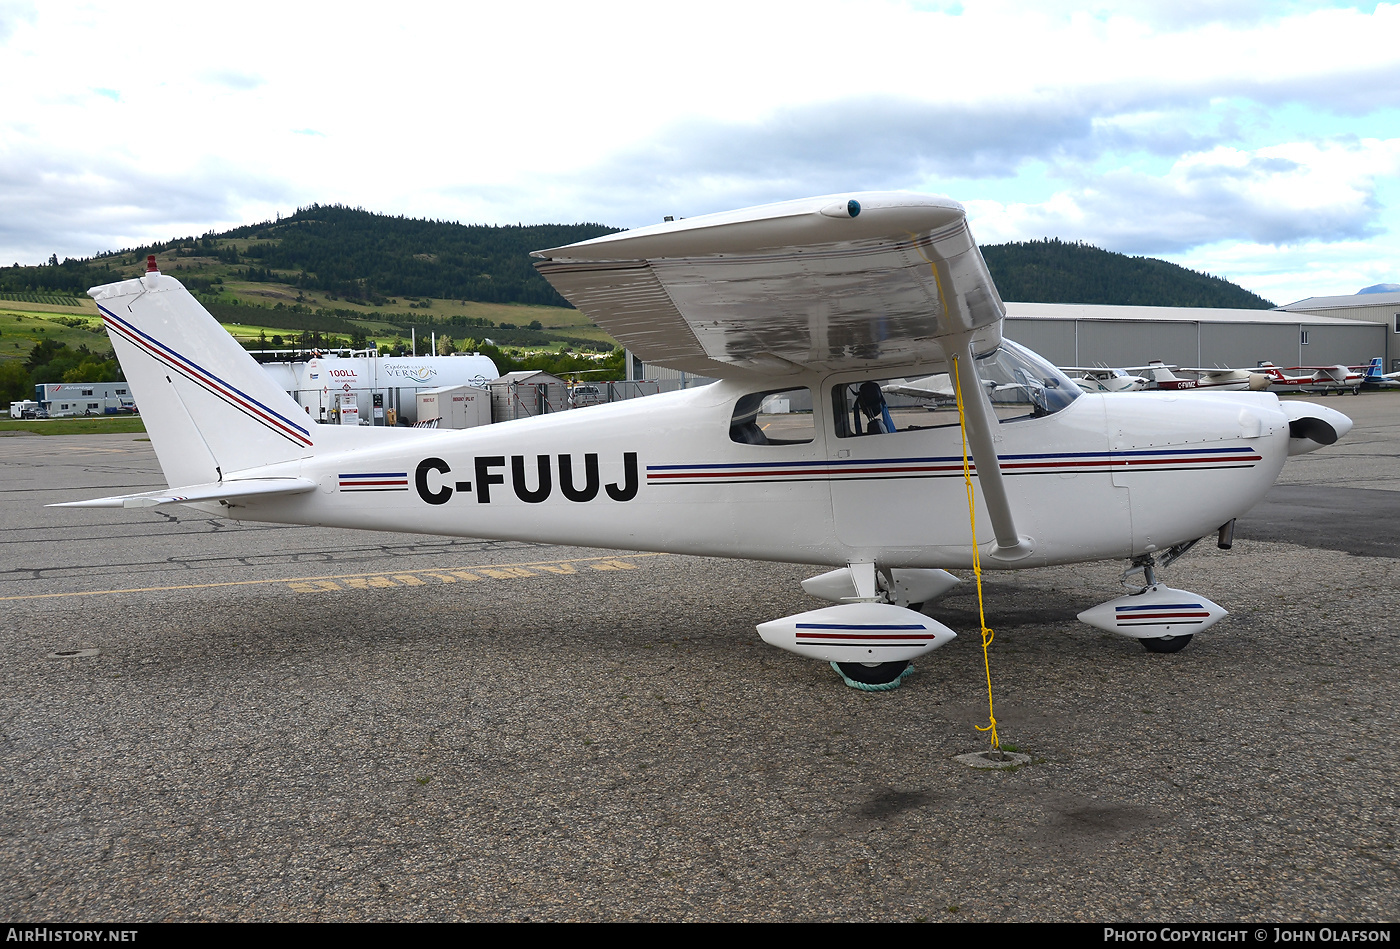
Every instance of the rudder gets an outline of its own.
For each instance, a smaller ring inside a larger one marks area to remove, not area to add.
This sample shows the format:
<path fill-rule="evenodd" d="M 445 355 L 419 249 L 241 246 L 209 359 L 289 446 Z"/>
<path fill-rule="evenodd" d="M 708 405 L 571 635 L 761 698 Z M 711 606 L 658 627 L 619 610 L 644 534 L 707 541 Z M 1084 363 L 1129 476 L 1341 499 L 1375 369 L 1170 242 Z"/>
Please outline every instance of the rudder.
<path fill-rule="evenodd" d="M 313 453 L 313 429 L 303 410 L 210 315 L 177 279 L 160 274 L 148 257 L 148 273 L 140 278 L 92 288 L 88 293 L 95 299 L 169 485 L 213 483 L 234 471 L 294 460 Z"/>

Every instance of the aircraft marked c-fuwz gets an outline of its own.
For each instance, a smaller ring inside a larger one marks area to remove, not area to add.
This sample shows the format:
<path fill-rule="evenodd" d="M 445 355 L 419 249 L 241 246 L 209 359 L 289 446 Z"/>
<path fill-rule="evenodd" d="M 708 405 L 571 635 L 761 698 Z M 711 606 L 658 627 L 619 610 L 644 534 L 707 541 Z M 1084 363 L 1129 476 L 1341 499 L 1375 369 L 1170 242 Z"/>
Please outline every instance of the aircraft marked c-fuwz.
<path fill-rule="evenodd" d="M 758 625 L 763 640 L 800 655 L 842 664 L 845 680 L 887 686 L 901 681 L 910 660 L 954 639 L 954 632 L 919 611 L 958 582 L 945 568 L 1017 569 L 1118 558 L 1144 574 L 1144 589 L 1083 611 L 1082 621 L 1142 641 L 1151 652 L 1173 652 L 1226 614 L 1203 596 L 1158 584 L 1154 573 L 1205 536 L 1228 548 L 1232 525 L 1268 492 L 1288 456 L 1329 446 L 1351 429 L 1350 419 L 1332 409 L 1259 392 L 1121 394 L 1084 391 L 1054 366 L 1002 336 L 1005 309 L 959 203 L 934 195 L 891 192 L 830 195 L 678 220 L 537 252 L 535 267 L 560 293 L 647 364 L 719 380 L 712 385 L 457 431 L 317 424 L 214 320 L 177 280 L 161 274 L 150 257 L 146 276 L 92 289 L 170 488 L 70 505 L 137 508 L 176 503 L 238 519 L 816 564 L 826 569 L 802 587 L 832 605 Z M 960 478 L 967 454 L 971 493 Z"/>

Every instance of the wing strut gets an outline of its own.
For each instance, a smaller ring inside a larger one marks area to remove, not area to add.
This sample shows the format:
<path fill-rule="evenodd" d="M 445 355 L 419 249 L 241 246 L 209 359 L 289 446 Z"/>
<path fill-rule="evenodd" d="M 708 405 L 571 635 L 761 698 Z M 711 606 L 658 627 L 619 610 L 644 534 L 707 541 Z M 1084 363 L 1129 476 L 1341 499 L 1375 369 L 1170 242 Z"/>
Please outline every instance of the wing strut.
<path fill-rule="evenodd" d="M 1023 537 L 1017 532 L 992 435 L 997 423 L 987 395 L 976 374 L 971 334 L 964 334 L 951 349 L 959 368 L 968 371 L 955 373 L 965 415 L 965 427 L 985 505 L 994 529 L 996 544 L 988 556 L 998 560 L 1018 560 L 1030 554 L 1034 546 L 1030 538 Z"/>

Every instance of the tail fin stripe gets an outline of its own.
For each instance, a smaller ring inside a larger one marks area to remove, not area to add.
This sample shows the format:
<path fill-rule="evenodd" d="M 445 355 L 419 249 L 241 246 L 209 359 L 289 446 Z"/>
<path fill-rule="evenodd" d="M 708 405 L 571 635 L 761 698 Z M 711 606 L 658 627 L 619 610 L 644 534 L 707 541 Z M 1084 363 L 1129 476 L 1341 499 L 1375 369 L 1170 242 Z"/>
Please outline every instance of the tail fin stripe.
<path fill-rule="evenodd" d="M 123 320 L 99 304 L 99 309 L 111 329 L 156 359 L 240 410 L 245 414 L 291 441 L 303 447 L 311 447 L 313 443 L 308 431 L 280 414 L 269 408 Z"/>

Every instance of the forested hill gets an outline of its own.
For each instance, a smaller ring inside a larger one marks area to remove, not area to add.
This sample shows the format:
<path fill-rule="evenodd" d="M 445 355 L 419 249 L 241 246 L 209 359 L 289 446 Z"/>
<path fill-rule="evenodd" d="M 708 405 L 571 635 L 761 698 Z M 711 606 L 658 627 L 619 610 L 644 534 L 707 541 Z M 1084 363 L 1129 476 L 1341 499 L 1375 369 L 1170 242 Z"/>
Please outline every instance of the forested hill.
<path fill-rule="evenodd" d="M 223 302 L 257 302 L 270 296 L 259 290 L 273 284 L 330 301 L 381 308 L 397 298 L 568 306 L 534 269 L 528 252 L 597 237 L 619 229 L 599 224 L 486 226 L 388 216 L 336 205 L 312 205 L 284 218 L 199 237 L 188 237 L 79 260 L 51 260 L 49 265 L 0 267 L 0 294 L 35 293 L 83 294 L 88 287 L 140 274 L 146 254 L 157 254 L 163 269 L 185 281 L 195 292 L 220 294 Z M 1080 243 L 1052 239 L 982 247 L 1003 300 L 1024 302 L 1266 308 L 1273 304 L 1227 281 L 1152 258 L 1131 257 Z"/>
<path fill-rule="evenodd" d="M 618 230 L 598 224 L 507 226 L 470 225 L 381 215 L 347 207 L 314 205 L 275 222 L 249 226 L 214 236 L 218 239 L 250 239 L 239 256 L 255 268 L 297 273 L 294 285 L 307 290 L 321 290 L 351 300 L 378 302 L 389 296 L 448 298 L 483 302 L 567 306 L 566 302 L 534 271 L 529 252 L 597 237 Z"/>
<path fill-rule="evenodd" d="M 1199 273 L 1159 259 L 1127 256 L 1082 243 L 1050 239 L 985 246 L 981 249 L 1003 300 L 1022 302 L 1267 309 L 1275 304 L 1222 278 Z"/>
<path fill-rule="evenodd" d="M 488 226 L 390 216 L 336 205 L 311 205 L 290 216 L 199 237 L 186 237 L 81 259 L 51 260 L 47 265 L 0 267 L 0 293 L 53 293 L 83 295 L 88 287 L 140 275 L 146 254 L 157 254 L 163 269 L 184 280 L 192 289 L 208 291 L 212 280 L 237 292 L 251 284 L 276 284 L 325 295 L 329 300 L 381 306 L 393 298 L 427 298 L 510 304 L 569 306 L 533 268 L 529 252 L 597 237 L 619 229 L 598 224 Z"/>

